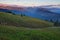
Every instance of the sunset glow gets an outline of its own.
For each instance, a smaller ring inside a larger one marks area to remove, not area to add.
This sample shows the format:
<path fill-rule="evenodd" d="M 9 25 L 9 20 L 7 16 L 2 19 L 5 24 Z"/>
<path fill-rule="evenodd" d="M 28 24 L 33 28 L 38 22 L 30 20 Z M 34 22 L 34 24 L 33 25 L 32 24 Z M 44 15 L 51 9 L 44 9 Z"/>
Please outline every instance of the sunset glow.
<path fill-rule="evenodd" d="M 0 0 L 0 3 L 11 4 L 13 5 L 14 4 L 26 6 L 34 6 L 47 5 L 56 4 L 60 4 L 60 0 Z"/>

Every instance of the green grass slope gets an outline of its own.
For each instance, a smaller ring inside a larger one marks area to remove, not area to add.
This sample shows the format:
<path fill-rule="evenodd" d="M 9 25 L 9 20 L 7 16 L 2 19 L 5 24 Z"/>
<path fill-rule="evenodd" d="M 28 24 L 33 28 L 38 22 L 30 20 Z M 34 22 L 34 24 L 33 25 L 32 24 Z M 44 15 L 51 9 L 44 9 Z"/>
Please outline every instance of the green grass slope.
<path fill-rule="evenodd" d="M 3 25 L 10 25 L 20 27 L 18 26 L 22 27 L 20 26 L 24 27 L 35 28 L 39 28 L 48 27 L 52 27 L 53 25 L 53 23 L 42 20 L 37 20 L 39 19 L 31 18 L 26 16 L 20 17 L 22 16 L 15 15 L 8 13 L 0 12 L 0 24 Z"/>
<path fill-rule="evenodd" d="M 24 28 L 17 27 L 13 26 L 15 27 L 11 26 L 6 26 L 0 25 L 0 40 L 60 40 L 60 28 L 49 28 L 37 30 L 38 29 L 33 30 L 35 29 L 32 30 Z"/>

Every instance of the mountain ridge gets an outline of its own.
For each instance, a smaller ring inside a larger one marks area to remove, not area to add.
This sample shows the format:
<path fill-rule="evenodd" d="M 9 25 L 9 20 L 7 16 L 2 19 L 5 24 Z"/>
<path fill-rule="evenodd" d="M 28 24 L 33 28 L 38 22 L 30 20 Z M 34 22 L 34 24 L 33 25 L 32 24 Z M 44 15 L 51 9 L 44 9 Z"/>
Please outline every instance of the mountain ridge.
<path fill-rule="evenodd" d="M 38 7 L 17 7 L 17 6 L 14 7 L 14 6 L 10 6 L 10 5 L 9 6 L 7 5 L 7 6 L 4 6 L 4 5 L 2 6 L 0 5 L 0 9 L 2 9 L 2 11 L 4 11 L 4 9 L 7 9 L 7 11 L 13 12 L 11 12 L 16 14 L 25 14 L 26 16 L 34 17 L 34 18 L 44 19 L 45 20 L 46 19 L 46 20 L 50 20 L 51 18 L 52 20 L 56 20 L 59 19 L 60 20 L 60 12 L 59 13 L 55 11 L 53 11 L 55 9 L 54 7 L 53 8 L 47 8 L 54 5 L 48 5 L 48 7 L 45 6 L 45 7 L 43 6 L 43 7 L 39 6 Z M 55 4 L 54 6 L 56 6 Z M 56 8 L 58 10 L 58 8 Z M 60 5 L 57 5 L 60 6 Z M 53 8 L 54 8 L 54 9 Z M 59 9 L 60 10 L 60 9 Z M 0 10 L 1 11 L 1 10 Z M 6 10 L 5 11 L 6 11 Z M 51 10 L 52 10 L 52 11 Z"/>

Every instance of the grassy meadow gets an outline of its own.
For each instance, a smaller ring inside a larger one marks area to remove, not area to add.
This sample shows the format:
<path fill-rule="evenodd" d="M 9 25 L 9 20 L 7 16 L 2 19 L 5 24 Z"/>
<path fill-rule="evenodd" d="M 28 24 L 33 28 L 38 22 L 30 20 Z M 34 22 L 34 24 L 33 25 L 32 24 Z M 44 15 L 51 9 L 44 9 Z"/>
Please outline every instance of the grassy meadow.
<path fill-rule="evenodd" d="M 6 26 L 0 25 L 0 40 L 60 40 L 60 28 L 50 28 L 38 29 L 40 30 L 36 29 L 33 29 L 33 30 L 25 28 L 20 27 L 22 28 L 18 27 L 12 26 Z"/>
<path fill-rule="evenodd" d="M 60 28 L 59 27 L 55 28 L 52 27 L 54 26 L 53 23 L 46 21 L 33 18 L 25 16 L 22 16 L 22 17 L 18 15 L 14 15 L 9 13 L 0 12 L 0 40 L 60 40 Z"/>
<path fill-rule="evenodd" d="M 31 28 L 41 28 L 48 27 L 52 27 L 53 25 L 53 23 L 47 21 L 41 20 L 40 20 L 33 18 L 25 16 L 15 15 L 9 13 L 5 13 L 1 12 L 0 15 L 0 24 L 5 25 L 11 25 L 19 27 L 19 26 Z"/>

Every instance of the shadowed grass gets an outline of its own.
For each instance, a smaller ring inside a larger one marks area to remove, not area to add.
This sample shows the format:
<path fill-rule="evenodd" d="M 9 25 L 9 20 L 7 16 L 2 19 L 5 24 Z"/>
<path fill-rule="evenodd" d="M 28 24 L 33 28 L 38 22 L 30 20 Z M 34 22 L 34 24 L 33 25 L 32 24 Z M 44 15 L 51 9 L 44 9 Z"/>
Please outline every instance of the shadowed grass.
<path fill-rule="evenodd" d="M 22 17 L 17 15 L 12 15 L 14 14 L 0 12 L 0 24 L 3 25 L 10 25 L 19 27 L 19 26 L 31 28 L 39 28 L 52 27 L 53 25 L 53 23 L 42 20 L 37 20 L 39 19 L 32 18 L 25 16 Z"/>

